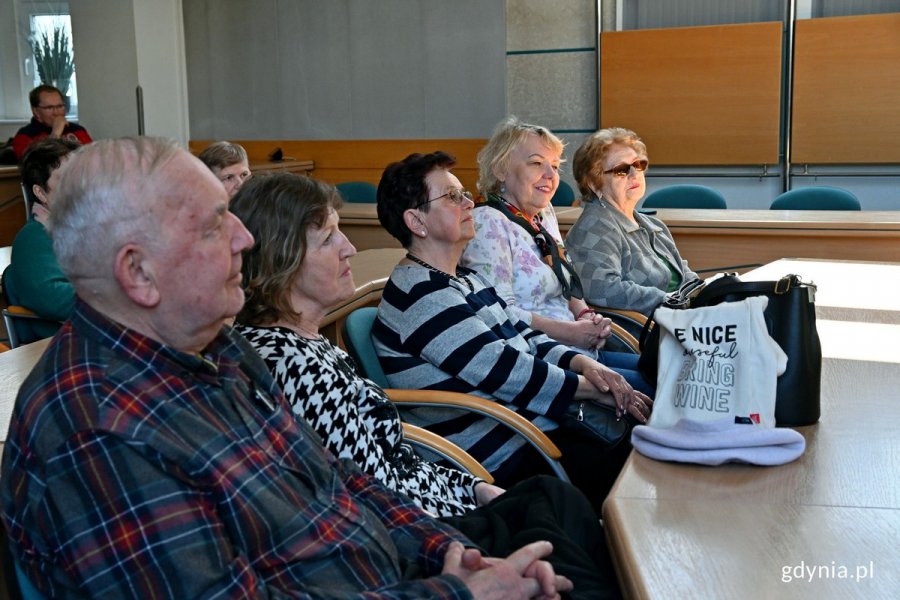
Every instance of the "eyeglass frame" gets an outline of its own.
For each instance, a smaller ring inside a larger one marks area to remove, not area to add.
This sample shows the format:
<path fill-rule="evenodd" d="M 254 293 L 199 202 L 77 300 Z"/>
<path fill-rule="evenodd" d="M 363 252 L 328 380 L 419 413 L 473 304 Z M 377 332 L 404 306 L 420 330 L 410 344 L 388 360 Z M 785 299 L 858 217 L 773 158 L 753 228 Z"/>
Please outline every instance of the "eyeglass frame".
<path fill-rule="evenodd" d="M 646 159 L 639 159 L 629 163 L 621 163 L 615 166 L 610 169 L 601 171 L 601 174 L 612 174 L 614 177 L 621 178 L 627 177 L 633 168 L 637 172 L 645 172 L 649 167 L 649 161 Z"/>
<path fill-rule="evenodd" d="M 413 207 L 417 209 L 425 205 L 448 196 L 452 204 L 458 206 L 463 204 L 464 200 L 468 199 L 474 203 L 474 195 L 469 191 L 464 188 L 454 188 L 449 191 L 439 196 L 419 203 Z M 454 194 L 458 194 L 458 199 L 455 198 Z"/>
<path fill-rule="evenodd" d="M 59 104 L 44 106 L 39 105 L 35 107 L 42 110 L 52 111 L 57 110 L 67 110 L 67 107 L 65 103 L 61 103 L 63 104 Z"/>

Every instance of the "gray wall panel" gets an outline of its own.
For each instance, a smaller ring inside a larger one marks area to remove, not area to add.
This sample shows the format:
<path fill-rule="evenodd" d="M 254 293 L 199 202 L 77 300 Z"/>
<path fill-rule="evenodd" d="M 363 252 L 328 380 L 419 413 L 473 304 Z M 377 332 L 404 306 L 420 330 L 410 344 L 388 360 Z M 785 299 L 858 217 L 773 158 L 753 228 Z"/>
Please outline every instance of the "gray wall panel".
<path fill-rule="evenodd" d="M 596 54 L 593 50 L 580 52 L 544 53 L 510 55 L 507 62 L 509 71 L 508 83 L 509 105 L 510 112 L 527 121 L 553 129 L 593 130 L 596 126 L 596 108 L 597 90 L 595 70 Z"/>
<path fill-rule="evenodd" d="M 441 137 L 486 137 L 505 110 L 505 38 L 496 33 L 505 30 L 505 3 L 501 0 L 458 0 L 449 4 L 433 0 L 381 0 L 372 3 L 359 0 L 256 1 L 251 4 L 240 0 L 184 0 L 184 9 L 191 116 L 191 138 L 319 139 Z"/>
<path fill-rule="evenodd" d="M 587 48 L 596 48 L 597 36 L 595 17 L 596 0 L 559 0 L 552 2 L 545 0 L 507 0 L 508 19 L 507 40 L 507 51 L 542 49 Z"/>

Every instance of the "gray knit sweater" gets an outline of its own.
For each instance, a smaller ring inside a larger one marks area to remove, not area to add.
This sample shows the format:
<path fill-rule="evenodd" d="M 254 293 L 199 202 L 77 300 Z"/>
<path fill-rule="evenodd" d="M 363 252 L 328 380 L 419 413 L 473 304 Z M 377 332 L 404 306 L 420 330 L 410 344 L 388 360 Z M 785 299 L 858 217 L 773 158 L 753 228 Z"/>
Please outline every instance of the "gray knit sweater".
<path fill-rule="evenodd" d="M 567 235 L 565 243 L 574 267 L 582 281 L 586 301 L 593 305 L 638 311 L 648 315 L 664 298 L 671 279 L 671 272 L 661 255 L 680 273 L 682 282 L 699 277 L 689 267 L 678 251 L 671 233 L 663 222 L 657 218 L 635 212 L 638 224 L 633 223 L 617 209 L 604 201 L 594 198 L 586 200 L 582 214 Z"/>

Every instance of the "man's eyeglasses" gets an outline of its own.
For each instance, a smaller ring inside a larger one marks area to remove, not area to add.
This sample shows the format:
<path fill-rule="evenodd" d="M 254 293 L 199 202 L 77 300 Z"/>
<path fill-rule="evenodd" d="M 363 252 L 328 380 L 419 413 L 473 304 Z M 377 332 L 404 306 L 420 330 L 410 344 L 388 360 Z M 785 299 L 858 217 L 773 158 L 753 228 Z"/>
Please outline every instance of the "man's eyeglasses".
<path fill-rule="evenodd" d="M 638 172 L 645 172 L 649 165 L 649 160 L 641 159 L 630 163 L 622 163 L 610 169 L 602 171 L 603 174 L 612 174 L 616 177 L 622 178 L 629 175 L 632 168 Z"/>
<path fill-rule="evenodd" d="M 452 189 L 446 193 L 439 196 L 420 203 L 415 206 L 415 209 L 445 197 L 447 197 L 453 205 L 461 205 L 466 200 L 475 201 L 472 193 L 464 189 Z"/>
<path fill-rule="evenodd" d="M 39 106 L 37 108 L 44 110 L 50 111 L 61 110 L 65 109 L 67 107 L 63 104 L 55 104 L 57 105 Z"/>
<path fill-rule="evenodd" d="M 247 180 L 252 177 L 252 173 L 249 171 L 245 171 L 237 174 L 230 174 L 218 178 L 223 183 L 228 184 L 232 184 L 238 182 L 243 182 Z"/>

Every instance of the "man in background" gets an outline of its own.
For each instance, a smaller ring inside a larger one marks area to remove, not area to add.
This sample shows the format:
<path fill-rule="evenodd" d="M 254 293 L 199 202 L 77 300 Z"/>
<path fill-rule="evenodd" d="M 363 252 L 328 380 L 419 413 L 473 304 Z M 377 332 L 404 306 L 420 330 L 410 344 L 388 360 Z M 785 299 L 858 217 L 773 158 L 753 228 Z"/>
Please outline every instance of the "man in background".
<path fill-rule="evenodd" d="M 13 140 L 13 149 L 17 161 L 22 159 L 31 143 L 48 137 L 56 139 L 70 139 L 85 145 L 93 140 L 85 128 L 77 124 L 68 122 L 66 118 L 67 104 L 60 90 L 50 85 L 40 85 L 32 90 L 29 94 L 29 100 L 33 116 L 29 124 L 18 130 Z"/>

